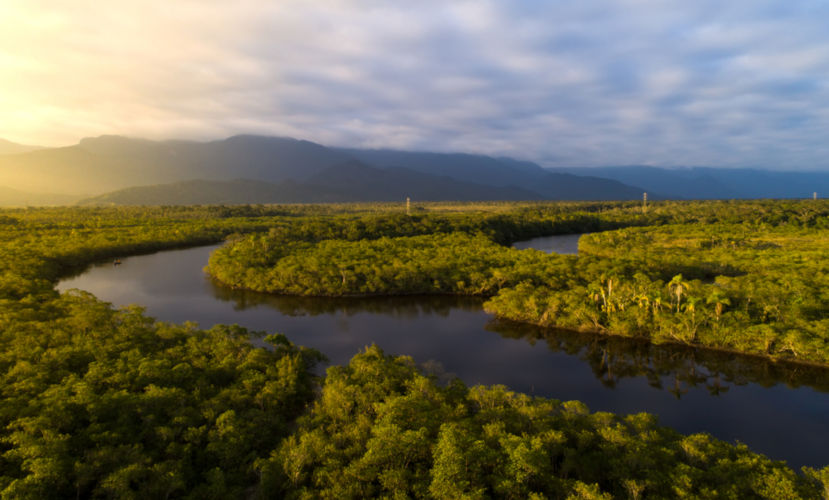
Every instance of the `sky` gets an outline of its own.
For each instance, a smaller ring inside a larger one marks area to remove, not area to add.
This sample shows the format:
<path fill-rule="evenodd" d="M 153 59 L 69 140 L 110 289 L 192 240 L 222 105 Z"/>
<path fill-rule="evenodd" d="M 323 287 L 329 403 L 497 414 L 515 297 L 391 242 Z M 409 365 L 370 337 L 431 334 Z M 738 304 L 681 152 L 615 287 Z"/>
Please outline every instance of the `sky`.
<path fill-rule="evenodd" d="M 814 0 L 644 1 L 503 1 L 197 0 L 0 0 L 0 137 L 21 143 L 54 146 L 74 144 L 82 137 L 112 134 L 159 139 L 214 140 L 241 133 L 288 136 L 338 146 L 467 152 L 517 157 L 552 167 L 641 164 L 669 166 L 694 165 L 829 170 L 829 3 Z"/>

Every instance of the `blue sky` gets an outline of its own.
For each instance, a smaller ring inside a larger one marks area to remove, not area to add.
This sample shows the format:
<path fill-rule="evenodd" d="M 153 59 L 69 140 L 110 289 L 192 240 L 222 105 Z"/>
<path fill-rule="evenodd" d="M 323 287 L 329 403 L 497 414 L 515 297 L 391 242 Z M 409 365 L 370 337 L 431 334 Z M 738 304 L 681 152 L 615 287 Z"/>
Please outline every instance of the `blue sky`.
<path fill-rule="evenodd" d="M 0 136 L 20 142 L 55 145 L 75 143 L 81 137 L 112 133 L 153 138 L 214 139 L 240 133 L 284 135 L 340 146 L 471 152 L 519 157 L 551 166 L 643 164 L 662 165 L 749 166 L 780 169 L 829 169 L 829 4 L 817 1 L 766 1 L 470 2 L 324 1 L 89 1 L 68 2 L 5 0 L 0 9 Z"/>

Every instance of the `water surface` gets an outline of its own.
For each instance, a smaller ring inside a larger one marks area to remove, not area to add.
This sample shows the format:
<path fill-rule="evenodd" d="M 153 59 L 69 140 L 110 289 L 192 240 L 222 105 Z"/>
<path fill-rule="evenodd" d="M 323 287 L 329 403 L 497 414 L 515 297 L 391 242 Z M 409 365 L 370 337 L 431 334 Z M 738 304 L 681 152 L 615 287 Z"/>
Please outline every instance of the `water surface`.
<path fill-rule="evenodd" d="M 293 342 L 319 349 L 335 364 L 344 364 L 363 347 L 375 342 L 388 353 L 411 355 L 416 362 L 443 376 L 457 375 L 468 384 L 504 384 L 517 391 L 564 400 L 579 399 L 592 409 L 627 414 L 645 411 L 657 414 L 661 422 L 685 433 L 708 432 L 731 443 L 738 440 L 775 459 L 786 459 L 792 467 L 829 465 L 829 434 L 825 420 L 829 412 L 829 374 L 827 370 L 779 364 L 747 357 L 651 344 L 624 339 L 549 330 L 495 320 L 481 310 L 482 299 L 459 297 L 413 297 L 329 299 L 278 296 L 235 291 L 214 284 L 202 270 L 215 245 L 126 258 L 120 266 L 110 264 L 94 266 L 81 275 L 61 282 L 58 289 L 80 288 L 116 305 L 141 304 L 156 319 L 173 322 L 194 321 L 206 328 L 218 323 L 237 323 L 250 329 L 286 334 Z"/>
<path fill-rule="evenodd" d="M 578 242 L 582 234 L 568 234 L 564 235 L 559 235 L 540 237 L 514 243 L 513 247 L 517 249 L 526 249 L 530 248 L 543 251 L 547 253 L 574 254 L 578 254 Z"/>

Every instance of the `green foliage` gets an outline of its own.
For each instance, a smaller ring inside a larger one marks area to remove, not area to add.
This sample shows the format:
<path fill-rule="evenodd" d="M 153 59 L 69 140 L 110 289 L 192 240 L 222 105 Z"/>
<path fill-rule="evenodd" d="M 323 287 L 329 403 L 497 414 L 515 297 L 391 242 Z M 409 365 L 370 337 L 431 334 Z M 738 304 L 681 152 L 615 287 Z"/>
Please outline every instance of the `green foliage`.
<path fill-rule="evenodd" d="M 233 287 L 284 294 L 331 296 L 417 294 L 458 294 L 491 296 L 484 308 L 499 317 L 522 322 L 644 338 L 660 343 L 681 343 L 802 361 L 829 363 L 826 283 L 829 279 L 829 205 L 821 201 L 656 203 L 643 215 L 633 203 L 572 204 L 569 211 L 562 205 L 517 205 L 510 211 L 495 213 L 461 211 L 407 215 L 391 213 L 330 215 L 326 217 L 294 218 L 268 231 L 237 239 L 212 255 L 207 269 L 217 280 Z M 515 250 L 501 245 L 536 234 L 598 231 L 581 239 L 579 258 Z"/>
<path fill-rule="evenodd" d="M 419 283 L 391 283 L 388 269 L 367 269 L 362 274 L 365 281 L 380 280 L 376 287 L 352 280 L 349 285 L 350 266 L 392 266 L 405 273 L 416 274 L 433 259 L 443 244 L 467 244 L 469 248 L 453 248 L 460 253 L 455 259 L 476 258 L 476 252 L 489 254 L 481 258 L 516 258 L 497 255 L 496 246 L 483 239 L 459 241 L 460 234 L 482 237 L 501 244 L 551 233 L 567 233 L 587 228 L 594 230 L 620 226 L 620 222 L 609 218 L 604 219 L 583 211 L 549 213 L 545 211 L 534 213 L 518 210 L 510 213 L 486 214 L 473 211 L 408 215 L 385 212 L 370 215 L 354 214 L 299 218 L 279 221 L 267 234 L 259 233 L 237 239 L 212 255 L 207 270 L 219 281 L 236 288 L 307 295 L 332 295 L 457 292 L 449 287 L 437 285 L 425 287 Z M 320 272 L 334 275 L 324 283 L 317 283 L 316 271 L 323 267 L 328 268 Z M 442 240 L 438 236 L 458 233 L 457 238 Z M 373 257 L 360 258 L 359 251 L 369 251 Z M 409 256 L 412 246 L 421 251 Z M 485 273 L 479 261 L 475 270 Z M 420 239 L 404 239 L 415 236 L 425 236 Z M 368 240 L 384 240 L 371 244 Z M 443 270 L 452 271 L 446 264 Z M 465 290 L 458 293 L 476 293 Z M 442 257 L 449 256 L 444 250 Z"/>
<path fill-rule="evenodd" d="M 519 252 L 505 248 L 482 236 L 473 237 L 462 233 L 447 233 L 431 235 L 351 241 L 341 240 L 324 240 L 316 244 L 298 243 L 279 247 L 284 251 L 290 248 L 290 253 L 279 259 L 274 266 L 265 261 L 260 269 L 247 268 L 239 279 L 247 288 L 259 291 L 305 295 L 376 295 L 444 293 L 469 294 L 491 294 L 517 278 L 506 273 L 515 267 L 515 261 L 539 260 L 540 255 Z M 224 251 L 216 252 L 211 259 L 210 269 L 223 268 L 223 259 L 233 259 L 239 247 L 234 245 Z M 220 269 L 213 274 L 227 277 Z"/>
<path fill-rule="evenodd" d="M 639 336 L 659 342 L 682 342 L 826 362 L 826 253 L 829 205 L 824 202 L 713 202 L 709 203 L 655 203 L 642 215 L 637 203 L 499 204 L 428 204 L 406 217 L 400 206 L 370 205 L 30 209 L 0 211 L 0 498 L 240 498 L 257 497 L 616 498 L 817 498 L 827 493 L 827 470 L 806 469 L 801 477 L 780 463 L 704 435 L 683 436 L 657 425 L 652 415 L 617 416 L 590 412 L 579 402 L 562 403 L 513 393 L 502 387 L 466 387 L 457 380 L 444 387 L 420 372 L 408 358 L 391 358 L 372 347 L 344 367 L 330 367 L 321 391 L 312 370 L 322 355 L 294 345 L 281 335 L 269 335 L 270 350 L 251 347 L 245 329 L 220 325 L 209 330 L 155 322 L 136 307 L 117 310 L 81 291 L 59 295 L 52 287 L 58 278 L 95 262 L 135 253 L 232 240 L 212 257 L 209 270 L 229 285 L 306 294 L 458 293 L 493 296 L 487 307 L 499 315 L 528 322 Z M 622 229 L 586 237 L 579 257 L 552 256 L 500 246 L 516 240 L 547 234 Z"/>
<path fill-rule="evenodd" d="M 501 317 L 547 326 L 560 326 L 649 339 L 655 342 L 686 343 L 780 358 L 829 363 L 829 330 L 826 285 L 829 280 L 829 230 L 790 224 L 778 225 L 716 223 L 707 225 L 689 224 L 631 228 L 587 235 L 580 242 L 580 256 L 570 271 L 571 285 L 564 287 L 526 283 L 502 290 L 484 306 L 487 310 Z"/>
<path fill-rule="evenodd" d="M 220 326 L 204 331 L 189 325 L 178 326 L 154 322 L 137 308 L 114 310 L 84 292 L 63 295 L 38 312 L 42 318 L 35 322 L 13 315 L 0 322 L 2 412 L 0 420 L 0 494 L 5 498 L 53 498 L 99 496 L 126 498 L 163 498 L 188 495 L 195 498 L 239 496 L 254 479 L 253 462 L 269 453 L 289 431 L 289 425 L 315 394 L 312 369 L 320 357 L 316 352 L 293 346 L 282 336 L 271 336 L 272 351 L 252 347 L 244 328 Z"/>
<path fill-rule="evenodd" d="M 812 498 L 822 486 L 820 473 L 810 470 L 808 479 L 742 446 L 729 445 L 702 434 L 684 436 L 658 425 L 652 415 L 640 414 L 622 418 L 606 413 L 590 413 L 580 402 L 565 403 L 513 393 L 500 386 L 468 388 L 458 381 L 442 387 L 416 368 L 409 357 L 388 357 L 374 345 L 353 358 L 349 366 L 329 368 L 321 394 L 308 415 L 300 418 L 298 430 L 267 459 L 258 461 L 262 497 L 285 498 L 627 498 Z"/>

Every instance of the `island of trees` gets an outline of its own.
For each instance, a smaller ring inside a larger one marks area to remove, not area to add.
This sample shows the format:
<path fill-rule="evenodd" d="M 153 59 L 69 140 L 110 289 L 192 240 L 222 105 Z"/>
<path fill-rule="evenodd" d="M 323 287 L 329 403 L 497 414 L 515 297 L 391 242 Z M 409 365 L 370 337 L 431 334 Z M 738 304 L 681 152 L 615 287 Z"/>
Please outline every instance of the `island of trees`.
<path fill-rule="evenodd" d="M 208 269 L 219 281 L 238 288 L 308 295 L 444 293 L 488 296 L 487 311 L 511 320 L 731 350 L 826 365 L 826 265 L 829 204 L 822 202 L 761 202 L 657 203 L 645 210 L 633 203 L 426 205 L 407 215 L 398 206 L 372 205 L 25 209 L 0 212 L 0 498 L 652 498 L 819 498 L 829 492 L 829 468 L 794 471 L 785 464 L 703 434 L 684 436 L 657 424 L 655 416 L 592 413 L 582 404 L 520 395 L 502 387 L 468 387 L 458 380 L 442 385 L 404 356 L 389 355 L 370 345 L 346 366 L 331 366 L 323 378 L 314 370 L 325 354 L 292 344 L 284 334 L 267 336 L 271 349 L 255 348 L 248 340 L 253 333 L 236 326 L 200 327 L 156 322 L 136 306 L 118 310 L 85 292 L 56 293 L 55 281 L 92 263 L 139 253 L 229 240 L 211 259 Z M 578 258 L 511 249 L 509 243 L 535 235 L 593 232 L 582 240 Z"/>
<path fill-rule="evenodd" d="M 336 216 L 307 223 L 303 221 L 237 239 L 211 256 L 208 272 L 229 286 L 273 293 L 311 295 L 466 294 L 490 297 L 484 308 L 498 317 L 536 324 L 650 339 L 655 342 L 674 342 L 823 364 L 829 363 L 829 317 L 825 287 L 829 270 L 829 226 L 825 204 L 810 202 L 758 202 L 660 203 L 644 212 L 634 204 L 586 206 L 565 212 L 561 207 L 528 207 L 499 215 L 474 213 L 400 216 Z M 578 257 L 515 249 L 505 245 L 528 236 L 568 232 L 594 232 L 580 239 Z"/>

